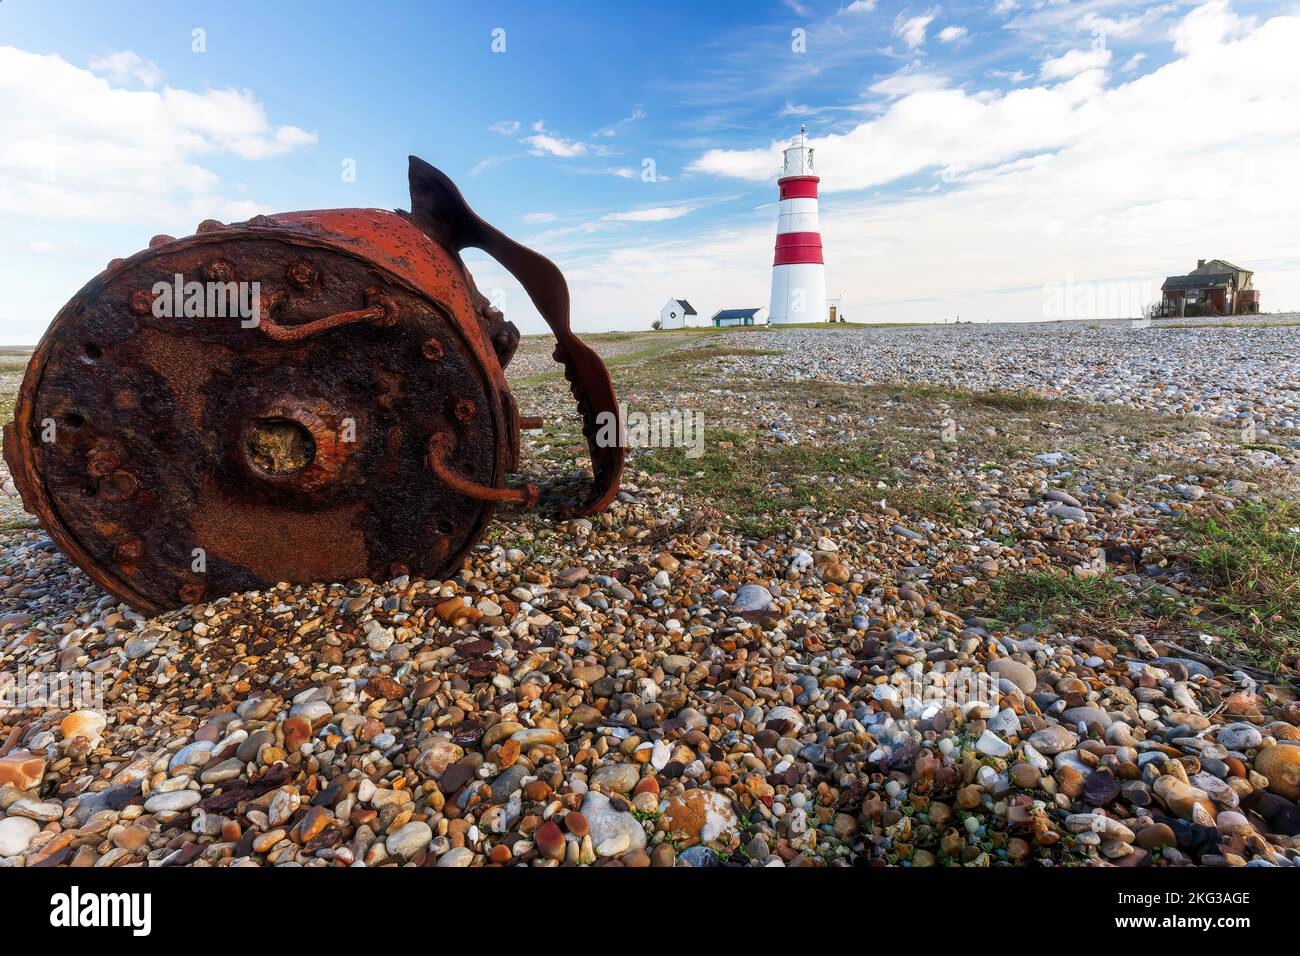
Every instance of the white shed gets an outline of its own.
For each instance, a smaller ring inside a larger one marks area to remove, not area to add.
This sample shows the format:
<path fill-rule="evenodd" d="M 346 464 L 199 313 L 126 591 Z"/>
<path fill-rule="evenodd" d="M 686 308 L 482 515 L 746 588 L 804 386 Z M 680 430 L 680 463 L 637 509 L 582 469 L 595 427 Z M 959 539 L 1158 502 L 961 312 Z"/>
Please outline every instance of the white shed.
<path fill-rule="evenodd" d="M 696 311 L 685 299 L 672 298 L 662 307 L 660 315 L 660 329 L 667 329 L 685 328 L 687 324 L 686 317 L 698 315 Z"/>

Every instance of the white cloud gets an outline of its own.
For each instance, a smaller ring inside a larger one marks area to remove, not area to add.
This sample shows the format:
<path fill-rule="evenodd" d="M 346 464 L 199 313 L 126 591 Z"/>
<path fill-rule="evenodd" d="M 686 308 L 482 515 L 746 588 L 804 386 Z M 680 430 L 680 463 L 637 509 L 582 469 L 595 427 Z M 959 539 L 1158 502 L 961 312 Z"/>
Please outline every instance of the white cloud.
<path fill-rule="evenodd" d="M 1016 9 L 1018 5 L 1017 0 L 996 0 L 993 6 L 993 12 L 996 14 L 1003 14 L 1008 13 Z"/>
<path fill-rule="evenodd" d="M 162 71 L 151 61 L 146 61 L 133 51 L 128 50 L 116 52 L 105 57 L 92 60 L 89 65 L 91 71 L 106 74 L 119 84 L 125 84 L 132 76 L 147 87 L 153 88 L 163 77 Z"/>
<path fill-rule="evenodd" d="M 967 34 L 966 28 L 962 26 L 948 26 L 939 31 L 937 38 L 940 42 L 947 43 L 952 43 L 964 38 Z"/>
<path fill-rule="evenodd" d="M 705 173 L 759 182 L 774 178 L 780 166 L 782 151 L 787 144 L 783 141 L 775 141 L 765 149 L 735 150 L 718 148 L 710 149 L 689 164 L 687 171 Z"/>
<path fill-rule="evenodd" d="M 515 154 L 494 155 L 486 157 L 476 163 L 470 170 L 469 175 L 476 176 L 492 168 L 524 157 L 526 153 L 513 153 Z"/>
<path fill-rule="evenodd" d="M 876 6 L 877 0 L 854 0 L 841 10 L 842 13 L 860 13 L 873 11 Z"/>
<path fill-rule="evenodd" d="M 550 133 L 545 129 L 543 121 L 540 120 L 533 124 L 533 135 L 523 137 L 521 141 L 529 145 L 535 155 L 549 155 L 562 158 L 571 158 L 585 154 L 588 150 L 588 145 L 580 141 L 567 139 Z"/>
<path fill-rule="evenodd" d="M 988 75 L 997 78 L 1005 79 L 1014 84 L 1022 83 L 1030 79 L 1030 75 L 1020 70 L 1010 71 L 992 69 L 988 71 Z"/>
<path fill-rule="evenodd" d="M 629 124 L 644 118 L 647 114 L 639 108 L 635 108 L 629 115 L 618 121 L 602 128 L 592 133 L 593 137 L 612 137 L 618 135 L 621 128 Z"/>
<path fill-rule="evenodd" d="M 521 123 L 516 120 L 511 120 L 507 121 L 499 121 L 492 124 L 488 127 L 488 131 L 507 136 L 514 136 L 521 128 Z"/>
<path fill-rule="evenodd" d="M 1135 71 L 1146 57 L 1146 53 L 1142 52 L 1136 52 L 1121 66 L 1121 72 L 1130 73 Z"/>
<path fill-rule="evenodd" d="M 900 72 L 889 76 L 872 84 L 869 88 L 870 92 L 893 97 L 900 97 L 923 91 L 941 89 L 947 85 L 946 79 L 936 74 L 913 72 Z"/>
<path fill-rule="evenodd" d="M 1157 8 L 1151 8 L 1141 14 L 1116 18 L 1107 17 L 1092 11 L 1087 12 L 1077 21 L 1079 29 L 1086 32 L 1116 38 L 1126 38 L 1135 34 L 1154 14 Z"/>
<path fill-rule="evenodd" d="M 664 206 L 621 212 L 609 213 L 602 217 L 603 221 L 620 222 L 654 222 L 665 221 L 679 218 L 688 214 L 692 208 L 688 206 L 682 205 L 680 206 Z"/>
<path fill-rule="evenodd" d="M 123 89 L 91 71 L 74 66 L 59 57 L 0 46 L 0 128 L 6 131 L 0 146 L 0 214 L 42 221 L 166 223 L 176 229 L 204 218 L 241 219 L 265 211 L 252 200 L 223 196 L 220 178 L 197 160 L 223 153 L 251 161 L 288 153 L 316 141 L 316 135 L 289 125 L 273 126 L 251 90 L 207 90 L 201 93 L 166 86 L 159 91 Z M 115 62 L 130 72 L 134 59 L 120 54 Z"/>
<path fill-rule="evenodd" d="M 940 7 L 934 7 L 922 14 L 910 17 L 899 14 L 894 21 L 893 33 L 902 39 L 905 44 L 911 49 L 916 49 L 925 43 L 927 27 L 937 16 L 940 11 Z"/>
<path fill-rule="evenodd" d="M 959 176 L 971 170 L 1006 162 L 1018 156 L 1061 148 L 1096 120 L 1096 99 L 1105 91 L 1095 70 L 1053 87 L 1026 87 L 1002 93 L 991 91 L 969 92 L 959 89 L 923 89 L 896 99 L 882 115 L 847 132 L 812 138 L 824 194 L 879 185 L 929 169 L 946 169 L 949 176 Z M 759 150 L 709 150 L 690 165 L 691 170 L 753 181 L 772 180 L 780 168 L 781 154 L 787 143 L 780 139 Z"/>
<path fill-rule="evenodd" d="M 524 214 L 521 217 L 522 221 L 532 224 L 545 223 L 555 221 L 557 218 L 556 214 L 551 212 L 533 212 Z"/>
<path fill-rule="evenodd" d="M 1111 51 L 1103 46 L 1086 49 L 1074 49 L 1058 57 L 1045 60 L 1040 69 L 1040 78 L 1047 81 L 1071 78 L 1087 71 L 1104 69 L 1111 61 Z"/>
<path fill-rule="evenodd" d="M 587 148 L 582 142 L 569 140 L 543 133 L 539 133 L 531 136 L 525 137 L 523 141 L 533 147 L 534 152 L 540 155 L 547 154 L 563 158 L 570 158 L 584 154 Z"/>
<path fill-rule="evenodd" d="M 1235 30 L 1220 31 L 1210 47 L 1192 43 L 1189 54 L 1109 88 L 1097 69 L 1065 81 L 1006 92 L 945 89 L 920 91 L 893 102 L 884 113 L 843 134 L 815 138 L 823 196 L 822 224 L 829 290 L 842 296 L 849 317 L 862 320 L 1022 319 L 1043 318 L 1045 284 L 1097 281 L 1123 284 L 1139 306 L 1158 296 L 1159 281 L 1210 254 L 1254 267 L 1266 309 L 1300 308 L 1300 245 L 1292 224 L 1300 219 L 1300 191 L 1293 186 L 1300 153 L 1300 17 L 1275 17 L 1234 41 Z M 647 313 L 623 324 L 646 326 L 664 296 L 681 294 L 702 310 L 765 301 L 770 280 L 772 218 L 770 206 L 747 220 L 730 220 L 670 241 L 621 245 L 562 260 L 574 292 L 575 318 L 581 328 L 608 328 L 610 314 L 625 313 L 627 302 L 645 302 Z M 692 168 L 759 182 L 774 178 L 783 141 L 756 150 L 706 152 Z M 943 168 L 949 172 L 942 189 L 880 196 L 843 193 Z M 1233 116 L 1230 135 L 1206 136 L 1205 115 Z M 1203 226 L 1213 228 L 1213 250 L 1205 246 Z M 1190 37 L 1195 21 L 1176 35 Z"/>
<path fill-rule="evenodd" d="M 1211 0 L 1193 10 L 1169 31 L 1177 53 L 1193 54 L 1205 49 L 1213 48 L 1248 31 L 1254 24 L 1253 18 L 1246 19 L 1238 17 L 1230 8 L 1226 0 Z"/>

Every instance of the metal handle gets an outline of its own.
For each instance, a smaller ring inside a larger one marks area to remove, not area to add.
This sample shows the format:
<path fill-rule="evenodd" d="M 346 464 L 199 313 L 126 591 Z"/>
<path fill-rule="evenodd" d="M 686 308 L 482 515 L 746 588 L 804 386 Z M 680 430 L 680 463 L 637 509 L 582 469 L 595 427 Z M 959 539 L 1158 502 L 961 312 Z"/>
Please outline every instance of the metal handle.
<path fill-rule="evenodd" d="M 268 315 L 260 320 L 259 327 L 268 337 L 278 341 L 299 341 L 328 330 L 361 321 L 369 321 L 384 327 L 395 325 L 398 319 L 397 303 L 377 287 L 372 287 L 365 292 L 366 308 L 333 314 L 301 325 L 288 326 L 280 325 L 269 317 L 269 308 L 263 309 Z M 269 304 L 274 304 L 274 297 Z"/>
<path fill-rule="evenodd" d="M 474 500 L 527 507 L 534 507 L 539 499 L 539 491 L 534 485 L 528 484 L 522 489 L 499 488 L 481 485 L 464 478 L 453 471 L 446 459 L 455 446 L 455 438 L 449 432 L 437 432 L 430 437 L 426 446 L 426 464 L 436 476 L 454 490 Z"/>
<path fill-rule="evenodd" d="M 594 480 L 591 492 L 576 514 L 590 514 L 603 510 L 615 497 L 624 463 L 624 448 L 600 441 L 605 421 L 620 426 L 621 414 L 606 367 L 598 354 L 581 342 L 570 328 L 568 287 L 561 272 L 550 260 L 510 239 L 475 214 L 447 175 L 415 156 L 410 157 L 411 220 L 442 245 L 458 252 L 471 245 L 487 252 L 517 278 L 556 337 L 555 359 L 561 363 L 583 421 L 583 430 L 591 456 Z"/>

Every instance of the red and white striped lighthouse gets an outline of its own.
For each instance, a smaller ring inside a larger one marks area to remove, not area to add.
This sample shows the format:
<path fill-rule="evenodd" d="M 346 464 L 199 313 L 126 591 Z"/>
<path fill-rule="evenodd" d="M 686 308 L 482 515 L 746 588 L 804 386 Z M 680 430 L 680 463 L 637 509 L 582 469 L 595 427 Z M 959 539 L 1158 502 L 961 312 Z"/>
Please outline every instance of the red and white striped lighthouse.
<path fill-rule="evenodd" d="M 779 180 L 780 198 L 769 317 L 771 325 L 827 321 L 825 275 L 818 212 L 818 176 L 814 174 L 813 149 L 806 146 L 806 130 L 802 125 L 798 142 L 785 150 L 783 174 Z"/>

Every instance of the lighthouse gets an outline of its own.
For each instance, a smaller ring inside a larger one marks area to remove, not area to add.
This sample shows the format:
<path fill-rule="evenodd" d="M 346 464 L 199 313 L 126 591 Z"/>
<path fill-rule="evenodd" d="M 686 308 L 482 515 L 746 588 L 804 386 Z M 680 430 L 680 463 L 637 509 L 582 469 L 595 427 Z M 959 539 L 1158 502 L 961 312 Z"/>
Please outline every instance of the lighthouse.
<path fill-rule="evenodd" d="M 814 150 L 806 145 L 806 129 L 801 126 L 798 142 L 785 150 L 782 175 L 778 182 L 780 197 L 769 316 L 769 324 L 823 322 L 827 320 L 825 277 L 818 211 L 818 177 L 814 172 Z"/>

